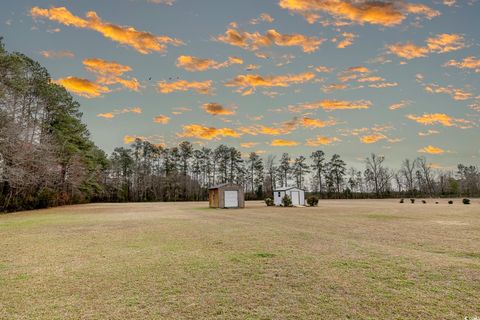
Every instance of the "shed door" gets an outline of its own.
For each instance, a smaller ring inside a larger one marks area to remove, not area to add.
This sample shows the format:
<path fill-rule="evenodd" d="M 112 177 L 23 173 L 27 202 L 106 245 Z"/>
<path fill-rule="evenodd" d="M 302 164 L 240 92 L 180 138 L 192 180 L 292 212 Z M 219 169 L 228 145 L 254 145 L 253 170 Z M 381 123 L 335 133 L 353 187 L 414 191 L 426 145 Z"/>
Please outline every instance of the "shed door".
<path fill-rule="evenodd" d="M 300 205 L 300 200 L 299 191 L 292 191 L 291 193 L 292 205 Z"/>
<path fill-rule="evenodd" d="M 233 207 L 238 207 L 238 191 L 226 191 L 224 192 L 225 206 L 226 208 Z"/>

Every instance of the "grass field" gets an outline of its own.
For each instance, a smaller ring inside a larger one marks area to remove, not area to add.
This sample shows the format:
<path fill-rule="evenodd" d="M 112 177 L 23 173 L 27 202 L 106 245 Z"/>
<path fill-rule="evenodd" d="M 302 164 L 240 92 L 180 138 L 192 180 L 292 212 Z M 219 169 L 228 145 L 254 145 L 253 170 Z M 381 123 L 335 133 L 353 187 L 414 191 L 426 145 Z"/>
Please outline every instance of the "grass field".
<path fill-rule="evenodd" d="M 476 198 L 469 207 L 458 200 L 451 206 L 443 199 L 441 204 L 401 203 L 396 200 L 335 200 L 321 201 L 318 208 L 268 208 L 259 202 L 247 202 L 247 208 L 242 210 L 226 210 L 206 209 L 207 203 L 92 204 L 0 215 L 0 318 L 7 319 L 456 319 L 480 317 L 480 201 Z"/>

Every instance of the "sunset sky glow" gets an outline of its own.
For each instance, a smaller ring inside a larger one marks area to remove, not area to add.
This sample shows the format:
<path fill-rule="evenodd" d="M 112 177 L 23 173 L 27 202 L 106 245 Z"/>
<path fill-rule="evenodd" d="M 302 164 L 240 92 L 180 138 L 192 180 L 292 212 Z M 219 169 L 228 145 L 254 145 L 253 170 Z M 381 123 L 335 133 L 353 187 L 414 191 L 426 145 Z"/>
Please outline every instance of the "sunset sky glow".
<path fill-rule="evenodd" d="M 480 155 L 480 1 L 471 0 L 391 1 L 301 0 L 224 0 L 24 1 L 2 1 L 0 13 L 1 32 L 8 50 L 21 52 L 37 60 L 50 71 L 53 81 L 66 87 L 81 104 L 81 112 L 95 142 L 108 153 L 118 146 L 130 143 L 137 137 L 169 146 L 186 139 L 197 145 L 215 146 L 222 143 L 237 147 L 243 152 L 257 151 L 263 155 L 288 152 L 294 156 L 322 149 L 328 154 L 339 153 L 348 163 L 359 165 L 370 152 L 386 155 L 388 164 L 397 165 L 406 157 L 426 156 L 438 166 L 448 168 L 460 162 L 478 164 Z"/>

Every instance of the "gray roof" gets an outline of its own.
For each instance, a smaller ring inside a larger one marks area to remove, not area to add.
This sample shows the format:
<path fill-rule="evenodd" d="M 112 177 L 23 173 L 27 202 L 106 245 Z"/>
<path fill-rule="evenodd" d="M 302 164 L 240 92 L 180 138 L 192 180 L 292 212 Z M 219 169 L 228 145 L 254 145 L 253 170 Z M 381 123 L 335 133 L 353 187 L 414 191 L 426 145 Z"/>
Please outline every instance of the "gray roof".
<path fill-rule="evenodd" d="M 284 191 L 291 189 L 295 189 L 293 188 L 298 189 L 304 191 L 305 191 L 304 189 L 293 186 L 287 186 L 289 187 L 285 187 L 275 188 L 273 191 L 273 192 Z"/>
<path fill-rule="evenodd" d="M 217 189 L 228 186 L 233 186 L 240 187 L 240 185 L 231 183 L 224 183 L 220 184 L 214 185 L 210 187 L 209 186 L 209 190 L 213 189 Z"/>

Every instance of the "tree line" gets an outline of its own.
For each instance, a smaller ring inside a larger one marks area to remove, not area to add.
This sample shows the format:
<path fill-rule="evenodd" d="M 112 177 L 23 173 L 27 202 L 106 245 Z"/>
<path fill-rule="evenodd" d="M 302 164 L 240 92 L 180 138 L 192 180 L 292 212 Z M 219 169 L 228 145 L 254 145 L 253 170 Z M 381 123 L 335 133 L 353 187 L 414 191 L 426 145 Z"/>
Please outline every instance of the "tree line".
<path fill-rule="evenodd" d="M 235 183 L 244 186 L 247 199 L 263 199 L 271 194 L 276 187 L 295 185 L 323 198 L 359 198 L 447 196 L 480 196 L 480 173 L 477 166 L 459 164 L 456 170 L 435 170 L 423 156 L 416 159 L 405 159 L 399 169 L 388 168 L 384 163 L 385 157 L 372 153 L 365 161 L 365 167 L 361 170 L 348 166 L 338 153 L 329 157 L 321 150 L 317 150 L 308 155 L 291 157 L 287 152 L 278 157 L 271 155 L 264 157 L 254 152 L 244 156 L 238 149 L 223 144 L 213 148 L 204 147 L 197 149 L 188 141 L 181 142 L 178 146 L 166 147 L 138 139 L 127 147 L 117 147 L 109 157 L 91 141 L 86 127 L 82 122 L 78 104 L 64 88 L 52 82 L 48 71 L 39 64 L 21 53 L 8 53 L 0 40 L 0 212 L 96 201 L 179 201 L 206 200 L 209 186 L 221 183 Z"/>
<path fill-rule="evenodd" d="M 240 150 L 222 144 L 213 149 L 205 147 L 196 150 L 190 142 L 185 141 L 174 147 L 167 148 L 138 139 L 129 147 L 116 148 L 109 159 L 110 164 L 104 185 L 108 188 L 106 193 L 108 201 L 173 201 L 206 200 L 209 186 L 221 183 L 233 183 L 243 185 L 247 199 L 262 199 L 272 195 L 274 188 L 286 186 L 296 186 L 322 198 L 356 198 L 413 197 L 431 197 L 480 196 L 480 172 L 476 166 L 459 164 L 456 170 L 447 171 L 433 169 L 424 156 L 413 159 L 405 159 L 399 169 L 388 168 L 384 163 L 386 157 L 374 154 L 365 159 L 365 166 L 362 171 L 352 167 L 348 168 L 346 163 L 337 153 L 329 157 L 321 150 L 316 150 L 306 157 L 302 155 L 292 158 L 287 152 L 278 157 L 270 155 L 264 158 L 254 152 L 242 157 Z"/>
<path fill-rule="evenodd" d="M 10 53 L 6 51 L 0 37 L 0 211 L 37 208 L 96 200 L 103 192 L 103 179 L 108 167 L 108 157 L 90 140 L 87 128 L 81 121 L 82 115 L 79 111 L 79 105 L 63 87 L 53 83 L 47 70 L 38 63 L 20 53 Z"/>

